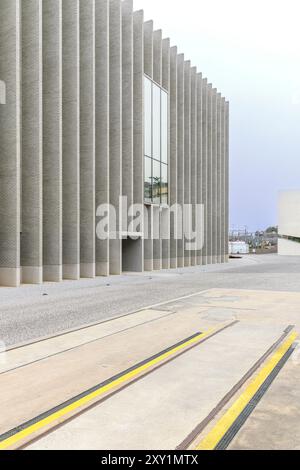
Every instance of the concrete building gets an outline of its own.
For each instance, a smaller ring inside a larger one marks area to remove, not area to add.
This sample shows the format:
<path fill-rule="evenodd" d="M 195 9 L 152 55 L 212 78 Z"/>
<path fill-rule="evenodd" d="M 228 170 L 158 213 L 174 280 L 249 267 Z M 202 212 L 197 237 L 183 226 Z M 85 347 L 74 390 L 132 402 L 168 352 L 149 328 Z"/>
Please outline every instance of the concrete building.
<path fill-rule="evenodd" d="M 289 191 L 280 193 L 279 198 L 279 222 L 278 233 L 279 237 L 278 242 L 278 254 L 284 256 L 300 256 L 300 190 L 298 191 Z"/>
<path fill-rule="evenodd" d="M 0 105 L 0 286 L 18 286 L 22 283 L 54 282 L 119 274 L 125 271 L 139 272 L 223 262 L 228 259 L 229 104 L 177 48 L 149 21 L 144 22 L 143 11 L 133 12 L 133 0 L 0 0 L 1 11 L 0 24 L 0 95 L 6 90 L 6 104 Z M 139 221 L 124 209 L 124 196 L 128 205 L 138 207 Z M 105 238 L 100 232 L 105 220 L 108 225 Z M 182 218 L 178 207 L 188 206 Z"/>

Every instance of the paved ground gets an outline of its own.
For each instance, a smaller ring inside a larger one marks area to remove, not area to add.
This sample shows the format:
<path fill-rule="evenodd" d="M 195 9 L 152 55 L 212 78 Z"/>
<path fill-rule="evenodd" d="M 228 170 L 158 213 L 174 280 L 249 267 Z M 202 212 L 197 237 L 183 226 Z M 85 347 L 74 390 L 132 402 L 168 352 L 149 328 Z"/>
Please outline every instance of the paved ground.
<path fill-rule="evenodd" d="M 195 427 L 200 423 L 228 392 L 281 335 L 289 324 L 295 324 L 298 331 L 300 326 L 300 293 L 226 289 L 213 289 L 192 297 L 168 303 L 164 308 L 135 313 L 131 319 L 131 330 L 123 330 L 127 320 L 121 319 L 84 331 L 82 340 L 91 340 L 93 334 L 99 338 L 90 343 L 78 345 L 78 337 L 73 333 L 64 337 L 63 343 L 68 350 L 63 352 L 61 343 L 56 340 L 51 340 L 8 353 L 7 371 L 0 375 L 1 402 L 5 404 L 0 431 L 6 431 L 12 425 L 28 418 L 67 398 L 138 361 L 142 357 L 147 357 L 199 329 L 202 331 L 237 319 L 237 323 L 158 369 L 101 403 L 96 405 L 30 445 L 29 449 L 91 449 L 95 450 L 132 449 L 173 449 L 180 444 Z M 254 425 L 248 422 L 232 448 L 284 448 L 288 442 L 291 449 L 300 447 L 299 402 L 299 364 L 295 355 L 283 370 L 262 403 L 266 407 L 262 415 L 253 414 Z M 22 368 L 9 371 L 18 365 Z M 285 432 L 284 439 L 280 432 Z"/>
<path fill-rule="evenodd" d="M 165 271 L 140 275 L 130 275 L 92 280 L 82 280 L 78 282 L 65 282 L 61 284 L 46 284 L 42 286 L 24 286 L 20 289 L 14 289 L 0 288 L 0 340 L 8 346 L 30 341 L 49 335 L 54 335 L 70 329 L 76 329 L 86 325 L 106 320 L 158 303 L 197 292 L 213 288 L 233 288 L 300 292 L 300 258 L 279 257 L 273 254 L 262 256 L 250 256 L 240 260 L 233 260 L 227 265 L 223 265 L 182 269 L 173 271 Z"/>
<path fill-rule="evenodd" d="M 298 351 L 282 371 L 280 375 L 274 383 L 272 387 L 264 397 L 253 414 L 249 419 L 230 447 L 231 450 L 249 450 L 253 449 L 260 450 L 300 450 L 300 359 Z"/>
<path fill-rule="evenodd" d="M 6 325 L 6 336 L 10 344 L 51 334 L 51 338 L 0 354 L 0 400 L 1 404 L 0 447 L 6 438 L 2 436 L 13 428 L 49 411 L 108 379 L 200 332 L 220 329 L 217 335 L 179 356 L 157 368 L 151 365 L 148 376 L 141 372 L 138 381 L 126 378 L 125 387 L 100 404 L 98 395 L 84 406 L 94 406 L 87 410 L 80 406 L 48 423 L 46 427 L 27 435 L 25 443 L 38 436 L 35 432 L 50 431 L 52 424 L 64 424 L 30 445 L 30 449 L 139 449 L 174 449 L 199 424 L 241 378 L 281 336 L 288 325 L 295 325 L 296 330 L 300 332 L 300 260 L 296 258 L 285 258 L 269 255 L 234 260 L 228 266 L 214 266 L 156 273 L 146 276 L 133 275 L 89 281 L 24 287 L 18 290 L 1 289 L 1 322 Z M 296 449 L 300 447 L 299 366 L 299 351 L 289 361 L 251 417 L 231 445 L 231 449 Z M 85 328 L 59 335 L 54 334 L 77 326 Z M 229 402 L 210 426 L 215 425 Z M 136 312 L 126 316 L 121 315 L 136 308 Z M 86 325 L 94 321 L 99 324 L 91 326 Z M 75 413 L 75 419 L 65 421 Z M 136 304 L 146 308 L 138 310 Z M 224 324 L 231 326 L 223 331 Z"/>

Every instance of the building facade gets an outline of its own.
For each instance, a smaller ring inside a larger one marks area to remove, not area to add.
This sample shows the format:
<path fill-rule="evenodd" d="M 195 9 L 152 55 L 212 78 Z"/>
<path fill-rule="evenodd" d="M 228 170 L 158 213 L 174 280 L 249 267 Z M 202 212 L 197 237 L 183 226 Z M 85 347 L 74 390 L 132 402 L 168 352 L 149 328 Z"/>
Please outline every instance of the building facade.
<path fill-rule="evenodd" d="M 56 282 L 119 274 L 125 271 L 139 272 L 226 262 L 228 257 L 229 104 L 198 70 L 153 25 L 152 21 L 145 22 L 142 10 L 133 12 L 133 0 L 0 0 L 0 72 L 2 100 L 0 107 L 0 286 L 18 286 L 22 283 Z"/>
<path fill-rule="evenodd" d="M 279 198 L 279 215 L 278 237 L 279 235 L 278 244 L 278 254 L 284 256 L 300 256 L 300 190 L 296 191 L 288 191 L 280 193 Z"/>

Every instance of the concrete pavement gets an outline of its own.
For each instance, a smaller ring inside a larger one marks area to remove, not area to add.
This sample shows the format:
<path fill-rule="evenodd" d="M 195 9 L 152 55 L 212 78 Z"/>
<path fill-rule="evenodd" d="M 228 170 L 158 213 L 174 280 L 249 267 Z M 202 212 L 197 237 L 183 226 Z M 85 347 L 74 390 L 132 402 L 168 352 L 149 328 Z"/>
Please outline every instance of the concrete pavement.
<path fill-rule="evenodd" d="M 20 290 L 0 288 L 0 338 L 8 347 L 35 340 L 42 337 L 56 335 L 70 329 L 77 329 L 93 323 L 97 323 L 165 301 L 213 288 L 233 288 L 298 292 L 300 288 L 300 263 L 298 258 L 284 257 L 280 258 L 276 255 L 265 255 L 263 256 L 250 256 L 240 260 L 232 260 L 226 265 L 196 267 L 137 275 L 133 274 L 107 278 L 98 278 L 94 280 L 66 281 L 59 285 L 47 283 L 42 286 L 23 286 Z"/>
<path fill-rule="evenodd" d="M 288 325 L 294 324 L 300 330 L 299 310 L 300 304 L 300 294 L 296 292 L 279 292 L 232 289 L 213 289 L 168 302 L 154 308 L 139 311 L 129 316 L 9 351 L 0 369 L 1 421 L 1 434 L 40 416 L 34 422 L 41 422 L 43 416 L 48 416 L 47 412 L 142 361 L 200 332 L 227 325 L 231 326 L 179 356 L 174 356 L 172 362 L 163 361 L 159 368 L 151 366 L 146 376 L 142 373 L 126 382 L 124 390 L 120 383 L 111 397 L 109 390 L 101 399 L 97 397 L 39 429 L 38 433 L 30 432 L 25 442 L 29 442 L 58 423 L 66 424 L 31 444 L 30 449 L 76 449 L 80 448 L 97 449 L 173 449 L 183 441 L 187 436 L 210 412 L 241 378 L 280 337 Z M 249 446 L 257 446 L 251 436 L 247 441 Z M 292 414 L 288 412 L 283 416 L 288 423 Z M 271 412 L 269 412 L 269 427 L 273 425 Z M 290 399 L 294 395 L 287 384 Z M 282 441 L 275 441 L 279 449 Z M 21 438 L 17 445 L 25 443 Z M 290 359 L 289 368 L 294 363 Z M 297 446 L 297 436 L 293 445 Z M 295 418 L 293 424 L 298 426 Z"/>

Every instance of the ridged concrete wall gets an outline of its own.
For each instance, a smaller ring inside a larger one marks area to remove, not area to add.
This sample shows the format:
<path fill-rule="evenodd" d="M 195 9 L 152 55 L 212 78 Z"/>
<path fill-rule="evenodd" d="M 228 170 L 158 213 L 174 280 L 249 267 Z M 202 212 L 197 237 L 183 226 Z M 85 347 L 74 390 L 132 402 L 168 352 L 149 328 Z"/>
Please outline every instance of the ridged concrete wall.
<path fill-rule="evenodd" d="M 0 218 L 0 285 L 17 286 L 21 283 L 39 283 L 46 281 L 76 280 L 82 277 L 90 278 L 129 271 L 137 272 L 228 262 L 229 162 L 229 104 L 186 57 L 150 21 L 144 22 L 143 11 L 133 12 L 133 0 L 0 0 Z M 168 92 L 169 207 L 144 205 L 144 74 Z M 114 240 L 101 240 L 96 237 L 96 224 L 103 214 L 96 211 L 104 203 L 111 233 L 114 229 L 112 211 L 114 205 L 120 227 Z M 126 219 L 118 196 L 126 196 L 129 204 L 139 204 L 142 208 L 140 225 L 128 233 Z M 204 246 L 190 250 L 176 235 L 184 228 L 191 238 L 194 232 L 198 240 L 204 239 Z M 192 208 L 182 226 L 178 227 L 178 216 L 168 208 L 177 204 L 192 204 Z M 204 225 L 195 204 L 204 204 Z M 145 237 L 145 219 L 149 221 L 149 235 Z M 171 236 L 156 238 L 163 233 Z"/>

